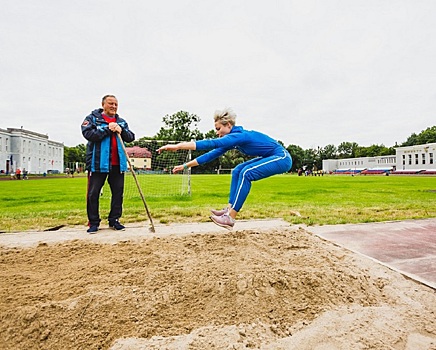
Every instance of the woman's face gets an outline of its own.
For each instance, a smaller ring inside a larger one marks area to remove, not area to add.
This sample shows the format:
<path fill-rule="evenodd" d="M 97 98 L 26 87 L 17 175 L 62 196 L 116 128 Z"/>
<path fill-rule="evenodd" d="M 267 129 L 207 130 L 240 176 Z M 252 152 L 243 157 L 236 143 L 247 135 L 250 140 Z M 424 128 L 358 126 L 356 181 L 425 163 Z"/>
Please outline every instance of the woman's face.
<path fill-rule="evenodd" d="M 232 129 L 232 125 L 229 123 L 225 126 L 218 121 L 216 122 L 215 123 L 215 127 L 216 133 L 218 137 L 222 137 L 230 133 L 231 129 Z"/>

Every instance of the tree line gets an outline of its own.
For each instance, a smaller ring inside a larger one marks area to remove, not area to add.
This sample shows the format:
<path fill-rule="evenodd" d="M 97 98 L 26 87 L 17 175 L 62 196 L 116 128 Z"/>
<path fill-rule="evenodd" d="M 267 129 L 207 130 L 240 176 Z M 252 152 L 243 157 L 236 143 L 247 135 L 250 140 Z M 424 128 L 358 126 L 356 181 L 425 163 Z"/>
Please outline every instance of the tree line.
<path fill-rule="evenodd" d="M 297 145 L 292 145 L 285 146 L 282 141 L 278 141 L 292 154 L 293 162 L 292 171 L 305 167 L 309 169 L 322 169 L 322 161 L 326 159 L 341 159 L 361 157 L 371 157 L 378 156 L 395 155 L 395 147 L 410 146 L 429 143 L 436 143 L 436 126 L 432 126 L 420 132 L 419 134 L 413 133 L 402 144 L 389 147 L 375 144 L 367 147 L 360 146 L 355 142 L 342 142 L 337 146 L 330 144 L 323 147 L 304 149 Z M 184 111 L 180 111 L 171 115 L 165 115 L 162 120 L 164 125 L 160 129 L 156 135 L 149 137 L 142 137 L 127 145 L 127 147 L 149 145 L 151 140 L 178 141 L 200 140 L 204 139 L 217 138 L 213 129 L 204 134 L 198 129 L 198 124 L 201 120 L 199 116 Z M 250 158 L 236 150 L 231 150 L 218 159 L 201 167 L 196 167 L 192 169 L 192 173 L 214 173 L 220 167 L 226 169 L 234 168 L 238 164 Z M 86 144 L 80 144 L 74 147 L 64 147 L 64 163 L 75 162 L 85 162 Z M 194 159 L 205 151 L 193 151 L 192 158 Z M 157 152 L 153 148 L 150 152 Z"/>

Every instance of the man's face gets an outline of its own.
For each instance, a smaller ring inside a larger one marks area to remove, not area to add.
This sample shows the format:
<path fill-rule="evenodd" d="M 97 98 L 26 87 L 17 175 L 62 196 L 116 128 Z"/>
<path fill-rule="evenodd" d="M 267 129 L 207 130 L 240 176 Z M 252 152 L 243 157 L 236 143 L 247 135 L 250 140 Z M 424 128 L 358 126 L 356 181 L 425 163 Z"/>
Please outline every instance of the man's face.
<path fill-rule="evenodd" d="M 107 97 L 102 104 L 103 109 L 103 113 L 108 116 L 112 117 L 116 115 L 117 111 L 118 103 L 117 99 L 113 97 Z"/>

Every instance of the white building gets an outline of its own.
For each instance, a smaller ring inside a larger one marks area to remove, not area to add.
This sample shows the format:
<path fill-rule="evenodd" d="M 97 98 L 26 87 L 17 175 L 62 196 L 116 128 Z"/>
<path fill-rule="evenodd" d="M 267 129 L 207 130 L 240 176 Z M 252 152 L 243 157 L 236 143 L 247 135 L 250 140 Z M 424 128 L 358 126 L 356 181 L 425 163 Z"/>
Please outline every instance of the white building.
<path fill-rule="evenodd" d="M 27 170 L 29 174 L 42 174 L 53 170 L 63 172 L 64 166 L 64 147 L 63 143 L 53 141 L 49 140 L 47 135 L 41 134 L 23 129 L 8 128 L 4 129 L 0 129 L 0 172 L 7 173 L 15 172 L 16 169 Z"/>
<path fill-rule="evenodd" d="M 370 169 L 375 171 L 380 170 L 380 171 L 389 170 L 395 170 L 397 163 L 397 155 L 389 155 L 387 156 L 365 157 L 355 158 L 337 159 L 333 159 L 323 160 L 323 171 L 327 172 L 342 171 L 346 171 L 355 172 L 362 171 L 366 169 Z"/>
<path fill-rule="evenodd" d="M 327 172 L 348 172 L 357 172 L 365 170 L 376 171 L 378 170 L 383 171 L 387 170 L 400 172 L 401 171 L 436 171 L 435 154 L 436 156 L 436 143 L 431 143 L 429 144 L 400 147 L 395 148 L 396 154 L 394 155 L 371 157 L 352 158 L 340 159 L 333 159 L 323 160 L 323 170 Z"/>
<path fill-rule="evenodd" d="M 436 154 L 436 143 L 431 143 L 427 144 L 419 145 L 403 147 L 396 148 L 397 166 L 397 170 L 436 170 L 435 156 Z"/>

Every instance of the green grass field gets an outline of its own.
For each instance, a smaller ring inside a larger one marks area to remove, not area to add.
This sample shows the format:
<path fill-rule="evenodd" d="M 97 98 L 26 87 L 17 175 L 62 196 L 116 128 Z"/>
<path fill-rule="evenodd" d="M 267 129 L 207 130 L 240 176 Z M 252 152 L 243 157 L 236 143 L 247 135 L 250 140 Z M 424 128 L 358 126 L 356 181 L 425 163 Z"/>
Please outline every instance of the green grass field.
<path fill-rule="evenodd" d="M 295 175 L 280 175 L 253 183 L 252 190 L 238 218 L 243 219 L 281 218 L 293 224 L 303 223 L 307 225 L 324 224 L 359 223 L 436 217 L 436 177 L 366 176 L 343 176 L 299 177 Z M 81 225 L 86 226 L 86 176 L 73 178 L 50 178 L 39 180 L 17 181 L 5 180 L 0 182 L 1 211 L 0 216 L 0 232 L 12 232 L 28 230 L 41 230 L 60 225 L 74 226 Z M 192 197 L 145 197 L 155 223 L 192 222 L 209 221 L 209 209 L 223 207 L 227 202 L 230 179 L 230 175 L 193 175 L 191 179 Z M 122 223 L 148 221 L 142 201 L 138 198 L 125 198 Z M 100 204 L 103 225 L 109 211 L 109 199 L 102 199 Z M 153 175 L 150 175 L 150 182 L 149 186 L 153 186 Z M 301 216 L 295 216 L 294 211 L 300 212 Z"/>

